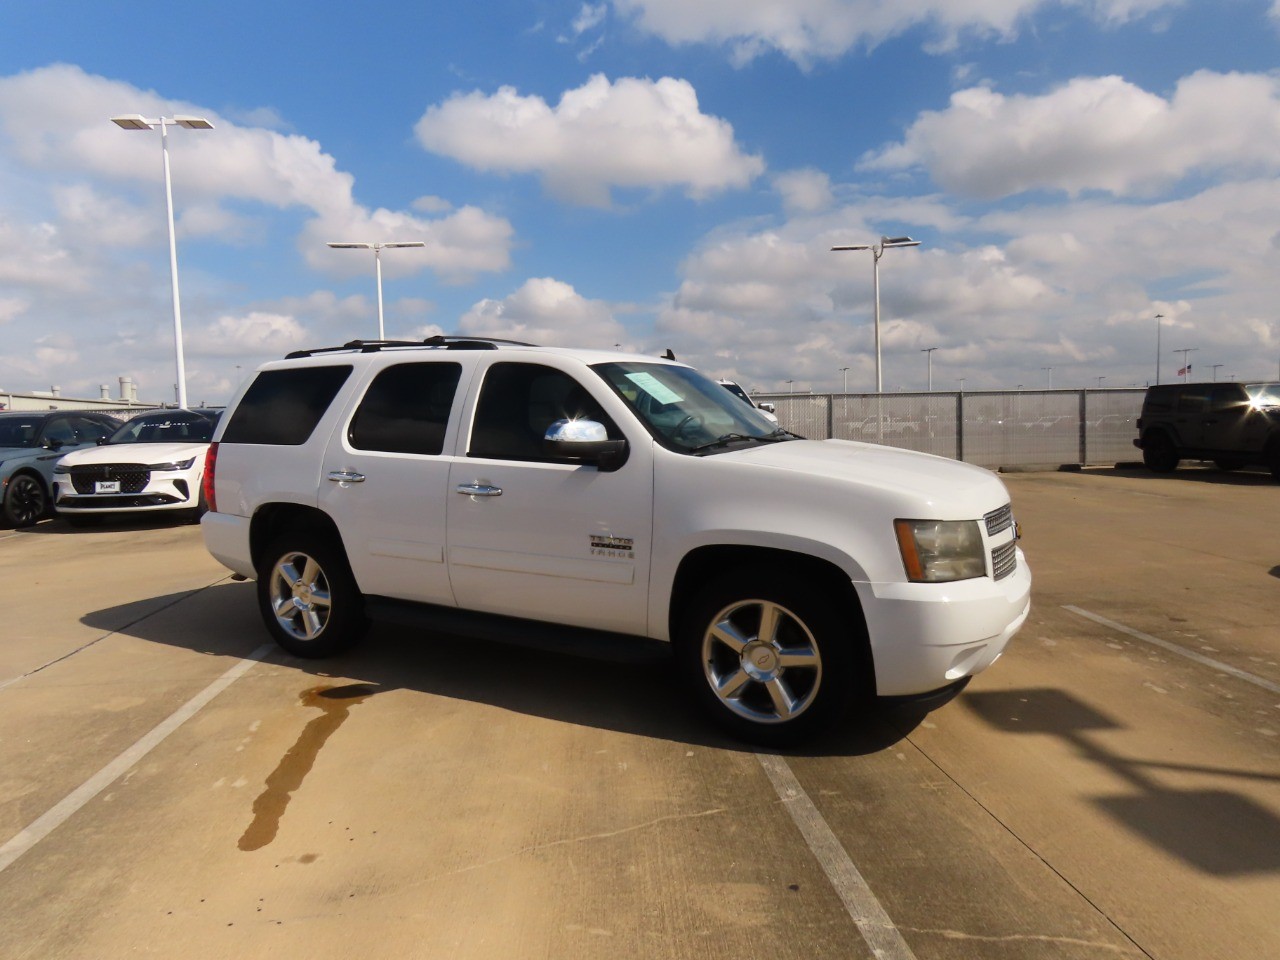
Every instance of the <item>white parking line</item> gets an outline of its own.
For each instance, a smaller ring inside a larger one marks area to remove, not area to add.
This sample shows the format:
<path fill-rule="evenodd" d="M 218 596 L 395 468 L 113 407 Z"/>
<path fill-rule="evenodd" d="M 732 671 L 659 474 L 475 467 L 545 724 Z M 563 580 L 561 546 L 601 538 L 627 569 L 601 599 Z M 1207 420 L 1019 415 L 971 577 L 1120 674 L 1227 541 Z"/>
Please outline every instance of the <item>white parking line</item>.
<path fill-rule="evenodd" d="M 1064 605 L 1063 608 L 1084 618 L 1137 639 L 1151 644 L 1216 670 L 1261 687 L 1274 693 L 1280 694 L 1280 684 L 1205 656 L 1182 646 L 1129 627 L 1073 605 Z"/>
<path fill-rule="evenodd" d="M 791 817 L 798 827 L 834 889 L 877 960 L 915 960 L 915 956 L 839 841 L 798 781 L 784 758 L 778 755 L 756 754 L 758 759 Z"/>
<path fill-rule="evenodd" d="M 78 788 L 0 847 L 0 873 L 78 811 L 252 667 L 274 649 L 274 644 L 264 644 L 239 662 L 86 781 Z"/>

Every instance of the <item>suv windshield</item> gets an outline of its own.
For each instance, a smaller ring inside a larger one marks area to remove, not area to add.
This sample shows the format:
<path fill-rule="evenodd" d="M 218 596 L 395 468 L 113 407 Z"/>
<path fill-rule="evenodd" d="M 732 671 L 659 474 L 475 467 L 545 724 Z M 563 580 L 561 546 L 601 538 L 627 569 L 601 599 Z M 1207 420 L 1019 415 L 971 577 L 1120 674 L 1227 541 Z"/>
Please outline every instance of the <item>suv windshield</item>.
<path fill-rule="evenodd" d="M 189 413 L 171 413 L 162 415 L 156 414 L 137 417 L 124 425 L 105 442 L 110 444 L 181 442 L 210 442 L 217 418 Z"/>
<path fill-rule="evenodd" d="M 1271 382 L 1269 383 L 1250 383 L 1245 385 L 1245 389 L 1250 399 L 1251 404 L 1256 408 L 1280 406 L 1280 382 Z"/>
<path fill-rule="evenodd" d="M 756 409 L 743 403 L 723 387 L 690 368 L 645 362 L 611 362 L 592 367 L 635 412 L 653 436 L 666 447 L 680 452 L 693 453 L 722 448 L 735 443 L 757 443 L 791 439 L 792 435 L 780 430 Z"/>

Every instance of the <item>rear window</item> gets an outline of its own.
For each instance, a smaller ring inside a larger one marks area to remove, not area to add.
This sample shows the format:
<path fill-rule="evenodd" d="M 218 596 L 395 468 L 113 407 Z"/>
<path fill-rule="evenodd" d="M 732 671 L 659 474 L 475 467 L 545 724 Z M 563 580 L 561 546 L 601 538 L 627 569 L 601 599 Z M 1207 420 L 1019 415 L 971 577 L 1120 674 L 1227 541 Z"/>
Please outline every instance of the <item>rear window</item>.
<path fill-rule="evenodd" d="M 349 443 L 356 449 L 410 454 L 441 455 L 446 426 L 461 372 L 461 365 L 451 362 L 421 362 L 394 365 L 384 370 L 374 379 L 351 422 L 348 432 Z"/>
<path fill-rule="evenodd" d="M 222 439 L 226 443 L 285 445 L 300 445 L 306 443 L 335 396 L 352 371 L 351 365 L 317 366 L 265 371 L 259 374 L 242 399 L 232 415 Z"/>

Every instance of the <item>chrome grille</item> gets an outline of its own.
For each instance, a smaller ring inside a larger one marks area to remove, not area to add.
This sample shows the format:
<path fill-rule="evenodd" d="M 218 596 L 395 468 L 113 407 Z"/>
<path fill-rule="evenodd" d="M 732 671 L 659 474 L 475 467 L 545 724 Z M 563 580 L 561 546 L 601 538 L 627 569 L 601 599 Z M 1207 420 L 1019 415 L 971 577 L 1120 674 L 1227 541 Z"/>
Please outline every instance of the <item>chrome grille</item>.
<path fill-rule="evenodd" d="M 991 553 L 993 579 L 998 581 L 1012 574 L 1016 568 L 1016 541 L 1010 541 L 994 548 Z"/>
<path fill-rule="evenodd" d="M 994 536 L 1009 528 L 1013 523 L 1011 505 L 1007 504 L 984 515 L 985 522 L 988 536 Z"/>
<path fill-rule="evenodd" d="M 93 494 L 95 490 L 95 483 L 101 481 L 120 481 L 120 492 L 125 494 L 138 493 L 145 489 L 150 479 L 150 472 L 145 466 L 137 464 L 97 464 L 93 465 L 72 466 L 70 472 L 73 485 L 78 494 Z"/>

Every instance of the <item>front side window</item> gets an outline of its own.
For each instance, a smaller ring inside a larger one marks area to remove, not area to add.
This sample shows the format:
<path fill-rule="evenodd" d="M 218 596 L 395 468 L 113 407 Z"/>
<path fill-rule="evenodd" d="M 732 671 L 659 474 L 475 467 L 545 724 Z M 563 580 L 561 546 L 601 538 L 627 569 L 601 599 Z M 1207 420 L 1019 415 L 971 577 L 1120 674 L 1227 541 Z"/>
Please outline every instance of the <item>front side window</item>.
<path fill-rule="evenodd" d="M 440 362 L 400 363 L 387 368 L 376 376 L 361 402 L 348 429 L 348 440 L 353 448 L 364 450 L 411 454 L 440 455 L 443 449 L 445 430 L 461 374 L 461 364 Z"/>
<path fill-rule="evenodd" d="M 791 439 L 793 435 L 781 430 L 753 406 L 743 402 L 722 386 L 690 368 L 645 362 L 614 362 L 592 367 L 635 412 L 658 442 L 671 449 L 684 453 L 704 453 L 735 445 Z"/>
<path fill-rule="evenodd" d="M 113 431 L 111 427 L 99 421 L 86 418 L 75 418 L 75 425 L 78 438 L 83 441 L 95 442 L 109 436 Z"/>
<path fill-rule="evenodd" d="M 468 452 L 468 456 L 479 458 L 561 462 L 544 452 L 543 441 L 548 427 L 559 420 L 593 420 L 605 426 L 609 439 L 622 439 L 622 435 L 588 391 L 573 377 L 557 369 L 530 363 L 503 362 L 494 364 L 486 374 L 477 405 Z"/>

